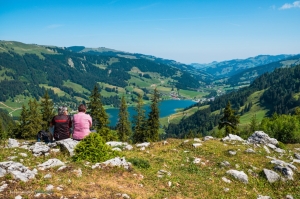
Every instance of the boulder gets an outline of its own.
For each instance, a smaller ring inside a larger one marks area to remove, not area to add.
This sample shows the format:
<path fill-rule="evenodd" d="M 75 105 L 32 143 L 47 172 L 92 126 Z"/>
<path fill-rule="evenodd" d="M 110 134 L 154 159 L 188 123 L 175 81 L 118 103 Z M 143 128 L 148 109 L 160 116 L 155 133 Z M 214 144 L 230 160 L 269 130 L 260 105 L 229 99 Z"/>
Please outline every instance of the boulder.
<path fill-rule="evenodd" d="M 12 148 L 19 147 L 19 142 L 17 140 L 9 138 L 8 141 L 8 145 L 7 146 L 8 148 Z"/>
<path fill-rule="evenodd" d="M 67 151 L 70 156 L 73 156 L 74 154 L 74 150 L 76 146 L 80 141 L 74 140 L 70 138 L 62 140 L 59 141 L 56 141 L 56 143 L 59 147 L 60 146 L 62 152 L 65 151 Z"/>
<path fill-rule="evenodd" d="M 270 162 L 273 164 L 275 164 L 275 165 L 274 169 L 282 173 L 284 176 L 285 177 L 290 180 L 293 180 L 293 174 L 294 174 L 293 170 L 296 171 L 297 171 L 297 167 L 296 167 L 293 165 L 289 163 L 287 163 L 281 160 L 274 159 Z"/>
<path fill-rule="evenodd" d="M 49 153 L 50 149 L 45 143 L 41 142 L 36 142 L 35 144 L 29 147 L 29 150 L 32 151 L 33 155 L 35 156 L 46 155 L 44 154 Z"/>
<path fill-rule="evenodd" d="M 17 162 L 9 161 L 7 162 L 0 162 L 0 177 L 2 177 L 8 173 L 13 174 L 11 175 L 15 178 L 14 179 L 22 180 L 20 181 L 26 182 L 30 179 L 33 179 L 37 173 L 35 170 L 30 170 L 22 164 Z"/>
<path fill-rule="evenodd" d="M 141 147 L 146 147 L 150 146 L 150 142 L 143 142 L 145 143 L 136 144 L 136 146 L 140 148 Z"/>
<path fill-rule="evenodd" d="M 229 170 L 225 173 L 232 175 L 233 177 L 246 184 L 248 183 L 248 176 L 242 171 L 233 170 Z"/>
<path fill-rule="evenodd" d="M 120 157 L 116 157 L 116 158 L 111 159 L 101 163 L 96 163 L 96 164 L 92 166 L 92 169 L 98 168 L 109 167 L 122 167 L 127 170 L 131 168 L 131 163 L 126 161 L 125 157 L 121 158 Z"/>
<path fill-rule="evenodd" d="M 229 135 L 221 139 L 221 140 L 225 142 L 226 141 L 240 141 L 244 142 L 245 140 L 238 136 L 237 135 L 229 134 Z"/>
<path fill-rule="evenodd" d="M 274 138 L 270 138 L 268 134 L 267 134 L 262 131 L 255 131 L 248 139 L 247 141 L 250 143 L 257 144 L 266 144 L 264 145 L 269 144 L 278 145 L 278 141 Z"/>
<path fill-rule="evenodd" d="M 59 166 L 63 166 L 66 164 L 64 163 L 59 160 L 54 158 L 55 159 L 50 159 L 47 161 L 43 163 L 38 165 L 39 169 L 39 170 L 43 170 L 53 167 Z"/>
<path fill-rule="evenodd" d="M 275 172 L 271 170 L 265 169 L 263 169 L 264 172 L 266 176 L 268 181 L 271 183 L 273 183 L 279 180 L 280 180 L 280 176 Z"/>
<path fill-rule="evenodd" d="M 194 138 L 194 142 L 203 142 L 198 138 Z"/>
<path fill-rule="evenodd" d="M 215 138 L 211 136 L 205 136 L 203 139 L 203 141 L 213 140 Z"/>
<path fill-rule="evenodd" d="M 300 154 L 296 153 L 294 155 L 296 159 L 300 160 Z"/>
<path fill-rule="evenodd" d="M 200 143 L 194 143 L 193 146 L 194 148 L 198 148 L 199 147 L 203 145 Z"/>
<path fill-rule="evenodd" d="M 114 147 L 115 147 L 122 146 L 120 147 L 125 146 L 129 144 L 126 142 L 111 141 L 110 141 L 105 143 L 113 148 Z"/>

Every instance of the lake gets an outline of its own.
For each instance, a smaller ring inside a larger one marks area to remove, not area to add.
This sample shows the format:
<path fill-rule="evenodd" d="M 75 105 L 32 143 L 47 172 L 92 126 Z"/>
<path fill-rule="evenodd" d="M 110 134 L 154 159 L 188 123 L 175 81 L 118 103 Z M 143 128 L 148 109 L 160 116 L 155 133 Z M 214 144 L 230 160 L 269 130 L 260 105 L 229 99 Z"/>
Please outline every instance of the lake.
<path fill-rule="evenodd" d="M 160 101 L 159 105 L 160 113 L 160 118 L 168 116 L 174 113 L 176 113 L 176 109 L 185 108 L 191 106 L 191 105 L 197 103 L 191 100 L 163 100 L 165 101 Z M 107 114 L 108 112 L 110 122 L 109 126 L 115 126 L 117 122 L 118 118 L 119 109 L 113 108 L 109 109 L 106 109 Z M 132 123 L 133 116 L 136 115 L 135 108 L 136 107 L 129 107 L 128 110 L 130 116 L 130 120 Z M 150 104 L 148 104 L 144 106 L 144 108 L 146 111 L 146 116 L 147 118 L 149 111 L 150 113 Z"/>

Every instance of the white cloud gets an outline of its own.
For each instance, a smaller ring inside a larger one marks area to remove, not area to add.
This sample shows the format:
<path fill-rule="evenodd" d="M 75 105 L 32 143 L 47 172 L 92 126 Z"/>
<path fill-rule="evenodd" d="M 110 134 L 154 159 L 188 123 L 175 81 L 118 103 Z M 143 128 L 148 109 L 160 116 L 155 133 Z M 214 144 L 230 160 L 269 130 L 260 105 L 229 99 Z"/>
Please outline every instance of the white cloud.
<path fill-rule="evenodd" d="M 53 25 L 49 25 L 45 28 L 49 29 L 53 29 L 58 28 L 64 26 L 61 24 L 51 24 Z"/>
<path fill-rule="evenodd" d="M 289 3 L 286 3 L 282 6 L 279 8 L 281 10 L 295 8 L 300 8 L 300 1 L 296 1 L 291 4 Z"/>

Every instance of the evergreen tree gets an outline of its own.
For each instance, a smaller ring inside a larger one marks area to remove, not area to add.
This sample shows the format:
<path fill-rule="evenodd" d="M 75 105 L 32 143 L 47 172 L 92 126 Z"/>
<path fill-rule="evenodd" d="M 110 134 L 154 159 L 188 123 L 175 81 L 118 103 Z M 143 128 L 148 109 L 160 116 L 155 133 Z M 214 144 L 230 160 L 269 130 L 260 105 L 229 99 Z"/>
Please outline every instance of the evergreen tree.
<path fill-rule="evenodd" d="M 45 130 L 47 130 L 49 126 L 51 120 L 54 116 L 54 105 L 52 101 L 49 96 L 48 92 L 46 91 L 42 99 L 41 104 L 41 109 L 43 124 L 42 128 Z"/>
<path fill-rule="evenodd" d="M 148 141 L 150 141 L 154 142 L 159 140 L 159 110 L 158 106 L 159 102 L 159 93 L 156 87 L 154 90 L 154 92 L 151 101 L 152 103 L 150 112 L 148 116 L 148 122 L 147 137 Z"/>
<path fill-rule="evenodd" d="M 137 115 L 134 116 L 133 125 L 134 134 L 133 135 L 133 141 L 134 143 L 143 142 L 147 141 L 146 122 L 145 110 L 143 108 L 143 99 L 141 95 L 138 95 L 138 100 L 137 104 L 135 108 Z"/>
<path fill-rule="evenodd" d="M 2 141 L 5 145 L 5 139 L 7 139 L 7 135 L 5 131 L 4 130 L 2 123 L 2 120 L 0 120 L 0 144 Z"/>
<path fill-rule="evenodd" d="M 256 120 L 256 115 L 253 115 L 250 121 L 250 126 L 249 124 L 250 130 L 251 135 L 253 133 L 257 130 L 258 130 L 259 125 L 257 119 Z"/>
<path fill-rule="evenodd" d="M 230 134 L 236 134 L 237 132 L 237 127 L 239 123 L 239 116 L 237 115 L 235 115 L 235 111 L 231 108 L 231 105 L 229 101 L 228 102 L 225 108 L 223 117 L 220 120 L 218 128 L 221 129 L 224 127 L 225 127 L 225 132 L 226 136 Z"/>
<path fill-rule="evenodd" d="M 118 120 L 119 118 L 117 125 L 117 130 L 119 137 L 120 140 L 124 142 L 124 141 L 128 141 L 128 140 L 131 135 L 131 124 L 129 120 L 129 113 L 128 113 L 126 101 L 124 95 L 123 95 L 121 100 L 121 104 L 120 106 Z"/>
<path fill-rule="evenodd" d="M 109 122 L 108 118 L 109 118 L 102 104 L 101 99 L 101 97 L 98 86 L 97 84 L 95 85 L 90 97 L 89 110 L 90 108 L 90 114 L 93 120 L 93 127 L 95 127 L 99 130 L 104 127 L 107 127 Z"/>

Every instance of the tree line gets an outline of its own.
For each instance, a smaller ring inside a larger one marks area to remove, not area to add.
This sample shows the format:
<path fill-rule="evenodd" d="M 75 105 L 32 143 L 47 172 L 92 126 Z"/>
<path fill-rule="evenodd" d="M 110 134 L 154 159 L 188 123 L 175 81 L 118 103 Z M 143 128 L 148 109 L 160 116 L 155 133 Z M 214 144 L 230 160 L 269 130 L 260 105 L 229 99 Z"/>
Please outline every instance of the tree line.
<path fill-rule="evenodd" d="M 96 84 L 89 97 L 89 102 L 87 103 L 88 110 L 93 120 L 93 124 L 92 128 L 96 130 L 102 137 L 105 141 L 117 140 L 136 143 L 139 142 L 159 141 L 159 111 L 158 107 L 159 99 L 159 93 L 157 89 L 154 89 L 153 95 L 151 99 L 151 109 L 147 118 L 143 106 L 143 101 L 142 96 L 139 96 L 136 108 L 137 115 L 135 115 L 133 122 L 129 121 L 129 114 L 127 108 L 127 104 L 124 96 L 122 96 L 119 108 L 120 108 L 117 125 L 113 129 L 108 126 L 109 122 L 109 118 L 103 106 L 98 84 Z M 46 91 L 43 96 L 40 103 L 34 98 L 28 101 L 28 108 L 23 104 L 19 120 L 15 126 L 10 129 L 9 137 L 13 137 L 21 139 L 35 139 L 38 131 L 43 130 L 47 131 L 51 120 L 55 114 L 53 101 L 50 97 L 47 91 Z M 1 130 L 5 128 L 1 128 Z"/>

